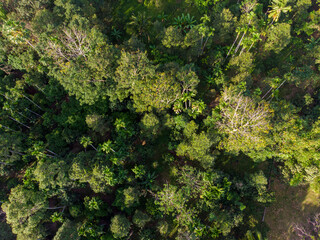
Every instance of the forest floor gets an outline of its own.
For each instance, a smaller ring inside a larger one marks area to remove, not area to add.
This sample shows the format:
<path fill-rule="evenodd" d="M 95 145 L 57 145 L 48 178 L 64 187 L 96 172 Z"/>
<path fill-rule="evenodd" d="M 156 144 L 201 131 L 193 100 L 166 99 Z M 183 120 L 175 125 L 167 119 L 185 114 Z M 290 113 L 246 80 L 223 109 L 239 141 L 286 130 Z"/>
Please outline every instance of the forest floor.
<path fill-rule="evenodd" d="M 295 223 L 299 223 L 303 224 L 308 218 L 320 210 L 320 194 L 317 194 L 309 189 L 308 186 L 304 186 L 294 187 L 288 185 L 282 182 L 278 179 L 273 179 L 271 183 L 271 189 L 275 194 L 276 201 L 270 206 L 266 210 L 266 215 L 265 220 L 271 230 L 268 233 L 268 239 L 277 240 L 300 240 L 294 234 L 292 230 L 292 225 Z"/>

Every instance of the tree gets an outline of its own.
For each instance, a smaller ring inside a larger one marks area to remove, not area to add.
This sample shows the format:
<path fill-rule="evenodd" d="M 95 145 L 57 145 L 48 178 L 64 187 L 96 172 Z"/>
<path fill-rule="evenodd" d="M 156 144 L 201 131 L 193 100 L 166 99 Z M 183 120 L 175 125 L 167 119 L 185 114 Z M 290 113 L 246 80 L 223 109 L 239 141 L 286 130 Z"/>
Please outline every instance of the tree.
<path fill-rule="evenodd" d="M 82 147 L 87 148 L 89 146 L 90 146 L 96 151 L 98 150 L 93 146 L 92 142 L 93 143 L 90 138 L 91 137 L 83 137 L 80 139 L 80 143 L 84 146 Z"/>
<path fill-rule="evenodd" d="M 186 165 L 179 169 L 177 181 L 179 187 L 172 184 L 166 184 L 155 196 L 155 201 L 158 206 L 160 211 L 167 215 L 171 215 L 174 219 L 174 223 L 177 223 L 176 230 L 186 236 L 192 236 L 200 238 L 209 236 L 213 239 L 228 235 L 234 227 L 238 226 L 242 220 L 242 214 L 236 201 L 237 192 L 232 192 L 231 183 L 227 177 L 215 172 L 209 170 L 204 172 L 192 167 Z M 203 216 L 207 216 L 205 222 Z"/>
<path fill-rule="evenodd" d="M 39 188 L 47 191 L 51 189 L 54 190 L 61 189 L 70 185 L 69 180 L 68 172 L 69 168 L 69 166 L 66 162 L 66 161 L 58 159 L 52 160 L 51 158 L 50 160 L 46 159 L 38 162 L 33 172 L 34 178 L 39 184 Z"/>
<path fill-rule="evenodd" d="M 159 132 L 160 124 L 158 117 L 155 114 L 151 113 L 146 113 L 141 120 L 141 127 L 144 134 L 145 132 L 146 136 L 147 136 L 151 138 Z"/>
<path fill-rule="evenodd" d="M 9 173 L 6 171 L 11 169 L 15 166 L 16 168 L 18 165 L 18 163 L 22 161 L 22 157 L 26 154 L 23 152 L 21 135 L 14 133 L 6 133 L 6 132 L 0 134 L 0 163 L 1 175 L 4 174 Z"/>
<path fill-rule="evenodd" d="M 78 232 L 77 229 L 78 229 L 80 224 L 76 222 L 70 220 L 66 220 L 58 230 L 53 239 L 54 240 L 78 240 L 81 238 L 78 236 Z"/>
<path fill-rule="evenodd" d="M 133 187 L 129 187 L 122 190 L 118 190 L 115 201 L 114 201 L 113 205 L 118 207 L 122 210 L 129 209 L 139 204 L 139 195 L 138 189 L 137 189 Z"/>
<path fill-rule="evenodd" d="M 206 46 L 210 37 L 214 36 L 214 33 L 215 29 L 206 25 L 206 24 L 210 22 L 212 20 L 206 15 L 204 15 L 201 19 L 202 23 L 198 25 L 198 30 L 201 36 L 201 48 L 199 53 L 199 57 L 203 53 Z M 204 40 L 206 36 L 206 38 L 205 42 Z"/>
<path fill-rule="evenodd" d="M 71 166 L 69 170 L 69 176 L 71 180 L 80 182 L 81 183 L 89 183 L 91 188 L 95 192 L 104 192 L 108 190 L 110 186 L 114 186 L 118 182 L 117 177 L 110 167 L 105 165 L 96 163 L 95 161 L 98 160 L 94 158 L 94 153 L 90 152 L 81 152 L 74 158 Z"/>
<path fill-rule="evenodd" d="M 317 213 L 313 216 L 308 218 L 305 224 L 294 224 L 293 229 L 294 232 L 299 238 L 304 239 L 316 239 L 319 237 L 320 225 L 320 214 L 318 213 Z"/>
<path fill-rule="evenodd" d="M 282 12 L 285 13 L 286 13 L 292 10 L 290 6 L 286 6 L 287 4 L 287 0 L 273 0 L 272 3 L 272 5 L 268 6 L 272 8 L 269 12 L 268 18 L 272 18 L 272 20 L 271 24 L 278 21 Z"/>
<path fill-rule="evenodd" d="M 82 237 L 84 237 L 88 239 L 99 239 L 103 233 L 102 228 L 102 226 L 97 224 L 95 221 L 91 221 L 85 220 L 82 225 L 78 228 L 78 235 Z"/>
<path fill-rule="evenodd" d="M 5 222 L 0 222 L 0 235 L 1 239 L 12 240 L 13 240 L 17 239 L 15 235 L 13 234 L 11 229 L 9 225 Z"/>
<path fill-rule="evenodd" d="M 180 156 L 187 156 L 191 160 L 195 160 L 200 162 L 203 167 L 207 168 L 213 165 L 215 159 L 210 150 L 213 143 L 209 137 L 205 132 L 201 132 L 200 134 L 196 134 L 194 133 L 188 141 L 183 142 L 178 145 L 177 150 L 177 155 Z"/>
<path fill-rule="evenodd" d="M 275 107 L 276 112 L 275 113 L 276 118 L 274 124 L 273 138 L 276 144 L 276 148 L 273 153 L 277 160 L 283 163 L 284 165 L 282 172 L 285 178 L 294 186 L 307 183 L 310 184 L 311 189 L 318 192 L 320 184 L 319 168 L 320 155 L 318 151 L 319 145 L 318 141 L 320 130 L 320 121 L 318 120 L 312 123 L 305 122 L 298 114 L 296 108 L 292 105 L 284 101 L 280 101 Z"/>
<path fill-rule="evenodd" d="M 123 52 L 119 61 L 119 66 L 116 72 L 117 90 L 116 92 L 120 101 L 122 101 L 130 95 L 131 93 L 134 105 L 138 112 L 150 111 L 154 108 L 159 111 L 169 108 L 173 102 L 177 99 L 180 94 L 180 86 L 173 74 L 162 72 L 156 73 L 156 67 L 151 64 L 145 53 L 138 52 L 133 54 Z"/>
<path fill-rule="evenodd" d="M 70 23 L 68 27 L 61 29 L 61 35 L 55 36 L 48 39 L 43 45 L 48 46 L 44 49 L 46 54 L 52 57 L 53 61 L 49 67 L 51 75 L 57 78 L 62 85 L 71 95 L 75 95 L 81 104 L 93 104 L 102 98 L 106 98 L 108 94 L 113 92 L 113 77 L 115 61 L 117 58 L 117 52 L 112 46 L 107 44 L 106 37 L 95 28 L 89 29 L 85 27 L 88 23 L 82 18 L 77 19 Z"/>
<path fill-rule="evenodd" d="M 130 93 L 136 91 L 135 85 L 139 86 L 139 82 L 145 80 L 143 79 L 148 79 L 152 78 L 155 74 L 155 67 L 150 64 L 150 62 L 145 53 L 139 52 L 132 54 L 128 52 L 123 51 L 120 58 L 118 62 L 119 65 L 116 71 L 116 75 L 117 87 L 116 93 L 119 100 L 122 101 L 129 96 Z M 138 87 L 137 92 L 140 92 Z"/>
<path fill-rule="evenodd" d="M 191 105 L 192 100 L 193 100 L 191 96 L 196 96 L 197 92 L 196 88 L 198 85 L 200 81 L 198 77 L 194 71 L 192 69 L 193 65 L 185 65 L 183 68 L 179 69 L 179 70 L 176 75 L 177 79 L 180 81 L 182 89 L 181 97 L 188 96 L 188 97 L 184 99 L 179 98 L 184 102 L 185 108 L 190 108 L 192 104 Z"/>
<path fill-rule="evenodd" d="M 253 63 L 253 54 L 249 52 L 244 52 L 243 54 L 234 57 L 230 60 L 229 65 L 230 68 L 229 73 L 232 77 L 231 79 L 232 83 L 238 84 L 242 82 L 247 82 L 251 79 L 251 75 L 250 74 L 252 71 L 254 66 Z"/>
<path fill-rule="evenodd" d="M 8 8 L 9 8 L 9 6 L 17 13 L 17 17 L 21 19 L 22 20 L 31 20 L 37 11 L 48 6 L 49 2 L 48 0 L 40 0 L 35 2 L 31 2 L 26 0 L 17 1 L 13 1 L 9 0 L 11 1 L 7 1 L 3 4 Z"/>
<path fill-rule="evenodd" d="M 43 225 L 42 224 L 47 217 L 46 213 L 48 205 L 47 199 L 44 194 L 40 192 L 36 192 L 33 190 L 25 189 L 22 185 L 18 185 L 18 186 L 12 189 L 9 198 L 8 202 L 3 203 L 1 207 L 6 214 L 7 222 L 11 225 L 13 233 L 17 234 L 17 240 L 41 239 L 45 239 L 46 233 Z"/>
<path fill-rule="evenodd" d="M 157 193 L 156 198 L 156 204 L 159 205 L 159 209 L 166 214 L 168 214 L 172 213 L 176 211 L 180 212 L 186 205 L 186 200 L 184 197 L 182 190 L 173 185 L 166 184 L 163 189 L 159 192 Z"/>
<path fill-rule="evenodd" d="M 213 37 L 214 41 L 219 43 L 222 42 L 227 42 L 232 38 L 232 34 L 234 33 L 236 23 L 236 19 L 229 9 L 225 8 L 224 8 L 220 14 L 214 15 L 214 20 L 211 22 L 214 22 L 216 27 L 215 28 L 215 33 Z"/>
<path fill-rule="evenodd" d="M 150 18 L 146 16 L 146 12 L 141 13 L 139 11 L 137 15 L 133 15 L 131 16 L 131 20 L 128 24 L 129 26 L 128 31 L 139 36 L 144 36 L 144 37 L 148 36 L 147 32 L 148 28 L 150 25 Z"/>
<path fill-rule="evenodd" d="M 181 29 L 176 29 L 175 27 L 171 26 L 165 30 L 164 36 L 162 40 L 162 43 L 165 47 L 170 48 L 175 47 L 175 48 L 180 46 L 183 44 L 184 38 L 183 34 Z"/>
<path fill-rule="evenodd" d="M 157 228 L 159 232 L 161 235 L 162 236 L 166 236 L 168 233 L 169 226 L 167 222 L 163 221 L 159 222 L 159 223 Z"/>
<path fill-rule="evenodd" d="M 105 135 L 109 130 L 108 121 L 101 115 L 95 114 L 91 114 L 86 116 L 86 122 L 88 126 L 88 127 L 101 134 L 101 135 Z"/>
<path fill-rule="evenodd" d="M 109 211 L 109 210 L 102 200 L 98 197 L 94 197 L 90 198 L 91 197 L 87 196 L 84 199 L 84 204 L 87 211 L 86 216 L 88 216 L 89 219 L 91 219 L 95 217 L 104 217 L 108 215 Z"/>
<path fill-rule="evenodd" d="M 131 224 L 127 218 L 123 215 L 115 215 L 111 220 L 110 229 L 112 233 L 115 238 L 123 238 L 127 236 L 128 236 L 130 229 Z"/>
<path fill-rule="evenodd" d="M 134 105 L 139 112 L 146 111 L 151 111 L 153 108 L 159 111 L 170 108 L 173 103 L 177 100 L 181 93 L 179 84 L 173 76 L 167 73 L 158 73 L 153 80 L 145 81 L 141 87 L 140 91 L 141 91 L 139 95 L 137 94 L 134 95 L 133 98 L 135 104 Z"/>
<path fill-rule="evenodd" d="M 111 152 L 115 153 L 116 152 L 113 148 L 113 144 L 112 144 L 111 140 L 107 140 L 109 141 L 105 142 L 99 146 L 99 149 L 107 154 L 109 154 Z"/>
<path fill-rule="evenodd" d="M 261 102 L 257 103 L 249 97 L 243 96 L 242 92 L 237 92 L 235 89 L 229 88 L 224 90 L 220 102 L 221 105 L 220 110 L 221 119 L 217 123 L 220 133 L 225 134 L 224 140 L 219 145 L 229 151 L 239 152 L 240 151 L 247 152 L 253 149 L 263 149 L 268 142 L 266 138 L 268 133 L 271 129 L 270 119 L 272 115 L 272 111 L 266 102 Z"/>
<path fill-rule="evenodd" d="M 290 41 L 291 37 L 290 31 L 291 27 L 290 24 L 286 23 L 281 23 L 274 26 L 272 26 L 268 29 L 267 34 L 267 40 L 265 43 L 264 49 L 267 51 L 273 51 L 276 53 L 278 53 L 288 45 Z"/>
<path fill-rule="evenodd" d="M 146 223 L 148 223 L 151 219 L 148 215 L 142 212 L 143 211 L 136 210 L 133 216 L 133 223 L 140 228 L 143 228 L 144 227 Z"/>

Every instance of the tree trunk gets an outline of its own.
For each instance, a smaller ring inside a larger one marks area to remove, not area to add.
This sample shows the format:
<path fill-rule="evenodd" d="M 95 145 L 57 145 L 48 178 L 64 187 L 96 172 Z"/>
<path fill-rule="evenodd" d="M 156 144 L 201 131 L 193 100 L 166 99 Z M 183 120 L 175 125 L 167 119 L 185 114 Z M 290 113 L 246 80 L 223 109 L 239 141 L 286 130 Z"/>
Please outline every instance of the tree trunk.
<path fill-rule="evenodd" d="M 48 149 L 45 150 L 55 155 L 56 156 L 58 156 L 56 153 Z"/>
<path fill-rule="evenodd" d="M 91 144 L 90 145 L 95 151 L 99 151 Z"/>
<path fill-rule="evenodd" d="M 33 120 L 23 114 L 17 111 L 16 111 L 19 115 L 26 118 L 31 121 Z"/>
<path fill-rule="evenodd" d="M 208 36 L 202 48 L 201 54 L 199 55 L 202 55 L 204 51 L 206 45 L 208 41 L 208 39 L 211 37 Z"/>
<path fill-rule="evenodd" d="M 252 42 L 252 43 L 249 48 L 248 50 L 249 52 L 255 42 Z"/>
<path fill-rule="evenodd" d="M 240 52 L 239 56 L 241 56 L 242 52 L 243 52 L 245 48 L 244 46 Z"/>
<path fill-rule="evenodd" d="M 27 108 L 25 108 L 25 109 L 38 116 L 39 117 L 43 117 L 41 115 Z"/>
<path fill-rule="evenodd" d="M 9 116 L 9 118 L 18 123 L 28 128 L 29 130 L 30 128 L 30 127 L 24 124 L 13 118 Z"/>
<path fill-rule="evenodd" d="M 262 98 L 262 101 L 267 95 L 272 89 L 273 89 L 272 86 Z"/>
<path fill-rule="evenodd" d="M 9 150 L 9 152 L 19 154 L 19 155 L 24 156 L 25 154 L 15 151 Z"/>
<path fill-rule="evenodd" d="M 238 50 L 243 39 L 246 34 L 246 33 L 245 31 L 241 38 L 235 50 L 234 54 L 237 53 Z"/>
<path fill-rule="evenodd" d="M 21 95 L 23 96 L 36 106 L 41 110 L 44 110 L 42 108 L 29 98 L 23 94 Z"/>
<path fill-rule="evenodd" d="M 66 207 L 67 206 L 64 206 L 60 207 L 51 207 L 45 208 L 48 210 L 62 209 L 65 209 Z"/>
<path fill-rule="evenodd" d="M 203 37 L 202 35 L 201 39 L 200 48 L 199 52 L 198 57 L 201 55 L 202 51 Z"/>
<path fill-rule="evenodd" d="M 232 45 L 228 52 L 228 53 L 225 59 L 225 61 L 228 57 L 236 42 L 240 34 L 240 31 L 237 35 L 237 36 Z"/>
<path fill-rule="evenodd" d="M 1 123 L 1 127 L 3 127 L 9 130 L 16 132 L 19 132 L 17 131 L 12 129 L 2 124 Z"/>

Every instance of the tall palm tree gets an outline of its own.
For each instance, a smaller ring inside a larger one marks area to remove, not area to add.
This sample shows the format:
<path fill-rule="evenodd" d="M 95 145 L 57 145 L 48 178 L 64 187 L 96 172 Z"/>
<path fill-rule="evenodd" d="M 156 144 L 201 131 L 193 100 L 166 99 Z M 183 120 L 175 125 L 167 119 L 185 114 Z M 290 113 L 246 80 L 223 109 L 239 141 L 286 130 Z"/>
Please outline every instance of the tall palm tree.
<path fill-rule="evenodd" d="M 131 20 L 128 24 L 132 26 L 134 33 L 138 35 L 139 36 L 147 35 L 146 31 L 150 25 L 150 17 L 147 16 L 145 12 L 141 13 L 140 12 L 136 15 L 132 15 Z"/>
<path fill-rule="evenodd" d="M 286 6 L 287 4 L 287 0 L 273 0 L 272 3 L 272 5 L 268 6 L 272 8 L 269 12 L 269 13 L 268 17 L 273 19 L 272 20 L 271 25 L 274 21 L 276 22 L 278 21 L 282 12 L 285 13 L 286 13 L 292 10 L 290 6 Z"/>

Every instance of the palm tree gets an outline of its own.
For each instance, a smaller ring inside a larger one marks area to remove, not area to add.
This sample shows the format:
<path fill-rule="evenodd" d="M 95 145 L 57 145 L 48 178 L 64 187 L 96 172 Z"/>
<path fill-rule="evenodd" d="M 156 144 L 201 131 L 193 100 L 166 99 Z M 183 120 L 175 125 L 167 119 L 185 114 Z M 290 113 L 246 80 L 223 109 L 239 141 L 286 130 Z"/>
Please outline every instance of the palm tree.
<path fill-rule="evenodd" d="M 113 28 L 113 30 L 111 31 L 111 35 L 117 42 L 121 37 L 121 31 L 120 31 L 115 28 Z"/>
<path fill-rule="evenodd" d="M 312 38 L 308 40 L 309 42 L 306 46 L 305 44 L 305 48 L 310 51 L 316 47 L 320 42 L 320 38 L 316 39 L 314 37 L 310 37 Z"/>
<path fill-rule="evenodd" d="M 146 35 L 146 32 L 150 24 L 150 19 L 146 14 L 144 11 L 143 13 L 139 13 L 136 15 L 132 15 L 131 20 L 131 22 L 129 22 L 129 26 L 130 24 L 137 35 L 138 33 L 138 36 Z"/>
<path fill-rule="evenodd" d="M 111 151 L 115 153 L 115 151 L 112 147 L 112 143 L 109 139 L 108 141 L 103 143 L 103 144 L 100 145 L 100 149 L 107 154 Z"/>
<path fill-rule="evenodd" d="M 282 12 L 285 13 L 286 13 L 292 10 L 290 6 L 286 6 L 287 2 L 287 0 L 273 0 L 272 3 L 272 5 L 268 6 L 272 8 L 273 9 L 269 11 L 269 13 L 268 17 L 271 18 L 272 18 L 272 20 L 271 24 L 273 24 L 274 20 L 276 22 L 278 21 L 280 16 Z"/>
<path fill-rule="evenodd" d="M 168 17 L 168 15 L 167 15 L 163 12 L 156 17 L 162 22 L 166 22 Z"/>
<path fill-rule="evenodd" d="M 189 13 L 185 15 L 182 12 L 182 15 L 175 18 L 173 24 L 174 26 L 175 24 L 176 28 L 181 29 L 186 33 L 187 31 L 193 28 L 196 22 L 196 19 L 195 21 L 194 16 L 190 16 L 190 14 Z"/>
<path fill-rule="evenodd" d="M 97 150 L 93 145 L 91 140 L 90 137 L 82 137 L 80 141 L 80 145 L 81 144 L 85 147 L 83 148 L 87 148 L 87 146 L 91 146 L 96 152 Z"/>

